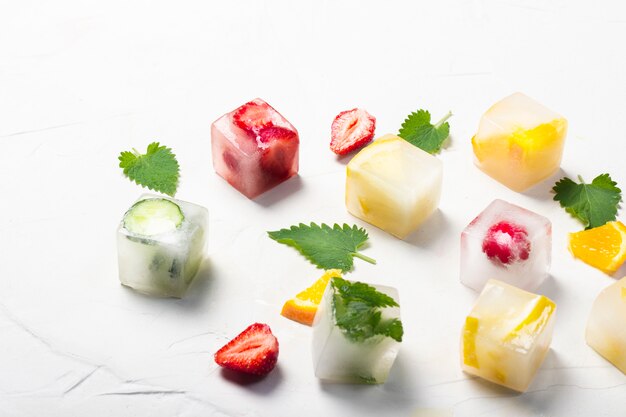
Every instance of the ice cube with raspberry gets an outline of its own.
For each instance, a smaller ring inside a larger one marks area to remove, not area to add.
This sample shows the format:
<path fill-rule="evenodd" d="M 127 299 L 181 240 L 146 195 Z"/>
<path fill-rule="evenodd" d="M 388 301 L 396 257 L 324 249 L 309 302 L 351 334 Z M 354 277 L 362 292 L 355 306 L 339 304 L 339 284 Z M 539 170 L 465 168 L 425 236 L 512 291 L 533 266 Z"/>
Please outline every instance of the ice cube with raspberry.
<path fill-rule="evenodd" d="M 298 171 L 299 136 L 297 130 L 279 113 L 262 99 L 257 98 L 222 116 L 211 125 L 212 160 L 215 171 L 235 188 L 247 197 L 251 199 L 256 197 L 295 175 Z"/>
<path fill-rule="evenodd" d="M 463 284 L 477 291 L 481 291 L 488 279 L 497 279 L 531 292 L 541 285 L 548 275 L 551 259 L 551 222 L 545 217 L 524 208 L 496 199 L 463 230 L 461 237 L 461 252 L 460 277 Z"/>

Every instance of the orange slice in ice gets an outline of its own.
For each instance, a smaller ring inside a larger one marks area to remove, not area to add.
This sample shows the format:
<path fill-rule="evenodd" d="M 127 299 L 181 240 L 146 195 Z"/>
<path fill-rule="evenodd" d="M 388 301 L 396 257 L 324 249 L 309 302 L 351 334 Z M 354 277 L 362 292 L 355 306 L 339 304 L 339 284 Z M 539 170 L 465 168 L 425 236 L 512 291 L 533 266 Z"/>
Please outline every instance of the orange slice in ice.
<path fill-rule="evenodd" d="M 326 271 L 313 285 L 298 294 L 293 298 L 287 301 L 282 308 L 281 314 L 285 317 L 303 324 L 312 325 L 317 309 L 327 285 L 330 279 L 334 277 L 341 277 L 341 270 L 337 269 L 332 269 Z"/>
<path fill-rule="evenodd" d="M 579 232 L 570 234 L 569 247 L 570 251 L 575 257 L 596 268 L 608 274 L 614 273 L 626 260 L 626 226 L 618 221 L 609 222 L 602 226 Z"/>

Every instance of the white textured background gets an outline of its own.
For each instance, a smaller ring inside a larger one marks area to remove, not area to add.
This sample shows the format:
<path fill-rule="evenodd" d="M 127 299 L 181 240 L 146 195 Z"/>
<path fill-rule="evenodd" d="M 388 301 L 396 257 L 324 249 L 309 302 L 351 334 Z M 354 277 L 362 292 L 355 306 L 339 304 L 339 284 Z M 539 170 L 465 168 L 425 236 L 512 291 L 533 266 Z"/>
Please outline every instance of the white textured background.
<path fill-rule="evenodd" d="M 621 416 L 626 414 L 626 377 L 584 344 L 584 327 L 594 296 L 613 279 L 573 259 L 566 250 L 566 234 L 581 227 L 553 202 L 548 191 L 558 176 L 582 174 L 588 180 L 606 171 L 626 189 L 624 161 L 626 90 L 626 6 L 620 1 L 279 1 L 170 2 L 138 1 L 0 1 L 0 416 L 300 416 L 343 415 L 408 416 L 421 407 L 453 410 L 454 416 Z M 309 348 L 310 329 L 278 316 L 283 301 L 311 283 L 320 273 L 292 250 L 267 239 L 265 232 L 303 221 L 362 223 L 348 215 L 343 205 L 344 163 L 328 150 L 330 123 L 339 110 L 362 106 L 378 118 L 377 134 L 396 132 L 406 114 L 420 107 L 430 109 L 435 119 L 452 109 L 450 146 L 439 156 L 444 163 L 444 187 L 440 209 L 416 234 L 402 242 L 368 225 L 371 243 L 365 253 L 379 260 L 375 267 L 359 261 L 351 278 L 398 287 L 406 335 L 388 382 L 381 386 L 321 385 L 313 374 Z M 539 289 L 559 304 L 553 347 L 527 394 L 521 396 L 465 376 L 458 363 L 458 333 L 476 295 L 458 283 L 459 234 L 463 227 L 494 198 L 501 198 L 539 212 L 552 220 L 554 237 L 552 277 Z M 122 149 L 144 147 L 155 139 L 175 149 L 183 171 L 178 197 L 206 206 L 210 210 L 209 261 L 185 300 L 146 298 L 118 285 L 114 231 L 123 213 L 143 190 L 123 178 L 115 157 Z M 524 194 L 513 193 L 473 167 L 470 139 L 485 108 L 513 91 L 523 91 L 569 118 L 570 126 L 561 173 Z M 212 171 L 208 128 L 214 119 L 257 95 L 267 100 L 297 127 L 301 136 L 301 175 L 253 202 L 242 197 Z M 265 379 L 252 385 L 227 379 L 212 361 L 212 353 L 254 320 L 269 323 L 280 341 L 279 367 Z"/>

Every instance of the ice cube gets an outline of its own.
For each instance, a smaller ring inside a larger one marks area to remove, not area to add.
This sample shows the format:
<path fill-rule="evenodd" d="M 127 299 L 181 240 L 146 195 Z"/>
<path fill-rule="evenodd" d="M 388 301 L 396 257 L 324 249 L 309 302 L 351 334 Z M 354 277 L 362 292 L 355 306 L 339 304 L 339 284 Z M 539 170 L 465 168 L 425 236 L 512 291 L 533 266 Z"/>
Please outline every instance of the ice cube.
<path fill-rule="evenodd" d="M 257 98 L 222 116 L 211 125 L 212 160 L 215 171 L 235 188 L 249 198 L 254 198 L 296 174 L 298 170 L 299 137 L 297 131 L 288 121 L 266 102 Z"/>
<path fill-rule="evenodd" d="M 464 371 L 500 385 L 522 392 L 527 389 L 549 349 L 554 325 L 556 306 L 554 302 L 544 296 L 533 294 L 497 280 L 489 280 L 476 302 L 463 327 L 461 341 L 461 364 Z"/>
<path fill-rule="evenodd" d="M 523 289 L 532 291 L 539 287 L 548 275 L 551 261 L 551 222 L 546 218 L 528 210 L 501 200 L 496 199 L 464 229 L 461 235 L 461 248 L 460 279 L 463 284 L 477 291 L 481 291 L 488 279 L 495 279 L 509 283 Z"/>
<path fill-rule="evenodd" d="M 196 274 L 204 256 L 208 212 L 205 208 L 191 203 L 144 193 L 126 213 L 118 228 L 117 237 L 119 276 L 121 283 L 138 291 L 156 296 L 183 297 Z"/>
<path fill-rule="evenodd" d="M 399 137 L 389 134 L 379 138 L 355 155 L 347 166 L 346 193 L 346 207 L 351 214 L 402 239 L 412 232 L 436 210 L 440 198 L 442 179 L 442 164 L 440 160 Z"/>
<path fill-rule="evenodd" d="M 586 330 L 586 340 L 588 345 L 619 369 L 626 374 L 626 276 L 600 292 L 593 304 Z"/>
<path fill-rule="evenodd" d="M 486 173 L 506 186 L 516 191 L 523 191 L 553 174 L 559 168 L 561 160 L 567 128 L 566 119 L 522 93 L 516 93 L 501 100 L 488 109 L 482 117 L 476 134 L 472 139 L 476 165 Z"/>
<path fill-rule="evenodd" d="M 346 383 L 366 383 L 377 384 L 385 382 L 398 352 L 401 343 L 392 337 L 377 334 L 363 339 L 348 335 L 346 331 L 337 325 L 336 308 L 336 297 L 341 297 L 340 293 L 333 283 L 337 282 L 335 277 L 328 285 L 320 303 L 313 324 L 313 336 L 312 349 L 315 375 L 322 380 Z M 381 313 L 380 323 L 382 324 L 400 320 L 400 306 L 388 306 L 377 310 Z M 378 285 L 369 285 L 379 292 L 388 295 L 399 304 L 398 292 L 395 288 Z"/>

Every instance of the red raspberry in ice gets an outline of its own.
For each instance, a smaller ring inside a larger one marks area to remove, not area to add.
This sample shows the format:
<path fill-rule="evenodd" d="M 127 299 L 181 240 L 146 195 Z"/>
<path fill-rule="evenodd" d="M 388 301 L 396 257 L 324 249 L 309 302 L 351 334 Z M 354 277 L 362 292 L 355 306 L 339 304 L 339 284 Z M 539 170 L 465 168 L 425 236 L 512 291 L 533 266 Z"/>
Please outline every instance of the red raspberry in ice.
<path fill-rule="evenodd" d="M 507 221 L 502 221 L 491 226 L 488 230 L 483 240 L 482 246 L 482 250 L 495 264 L 506 265 L 528 259 L 531 248 L 531 244 L 528 238 L 528 232 L 524 227 Z"/>

